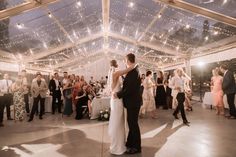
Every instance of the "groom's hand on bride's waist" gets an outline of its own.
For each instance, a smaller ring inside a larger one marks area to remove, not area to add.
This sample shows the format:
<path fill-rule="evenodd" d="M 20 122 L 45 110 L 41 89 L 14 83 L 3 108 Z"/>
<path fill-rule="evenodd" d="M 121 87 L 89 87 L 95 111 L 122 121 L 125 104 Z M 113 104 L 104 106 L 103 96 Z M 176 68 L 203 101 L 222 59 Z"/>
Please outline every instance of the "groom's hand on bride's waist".
<path fill-rule="evenodd" d="M 113 94 L 112 92 L 112 97 L 116 99 L 118 98 L 117 93 L 115 91 Z"/>

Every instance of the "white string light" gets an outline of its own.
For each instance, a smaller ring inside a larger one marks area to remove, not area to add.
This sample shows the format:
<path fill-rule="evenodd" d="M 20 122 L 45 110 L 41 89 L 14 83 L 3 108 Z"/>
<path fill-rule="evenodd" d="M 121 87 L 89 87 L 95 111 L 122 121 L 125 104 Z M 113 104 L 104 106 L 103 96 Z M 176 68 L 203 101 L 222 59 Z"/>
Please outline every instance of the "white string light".
<path fill-rule="evenodd" d="M 134 3 L 133 2 L 129 2 L 129 3 L 128 7 L 133 8 L 134 7 Z"/>
<path fill-rule="evenodd" d="M 80 1 L 79 1 L 76 3 L 78 7 L 81 7 L 82 5 Z"/>

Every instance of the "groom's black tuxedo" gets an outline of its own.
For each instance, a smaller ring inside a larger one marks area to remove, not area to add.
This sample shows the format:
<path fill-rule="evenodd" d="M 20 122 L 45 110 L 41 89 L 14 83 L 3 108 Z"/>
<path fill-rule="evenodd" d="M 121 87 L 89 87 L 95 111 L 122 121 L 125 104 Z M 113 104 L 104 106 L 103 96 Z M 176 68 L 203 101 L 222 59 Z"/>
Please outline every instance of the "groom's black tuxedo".
<path fill-rule="evenodd" d="M 125 80 L 124 78 L 123 86 L 122 90 L 117 93 L 118 98 L 123 98 L 123 102 L 126 109 L 127 107 L 127 119 L 129 128 L 129 132 L 126 145 L 129 148 L 134 148 L 138 150 L 141 150 L 141 138 L 140 131 L 138 123 L 138 118 L 140 107 L 142 102 L 141 89 L 141 79 L 139 73 L 138 67 L 136 67 L 126 75 Z"/>
<path fill-rule="evenodd" d="M 123 98 L 123 102 L 125 107 L 128 108 L 136 108 L 141 106 L 142 97 L 141 94 L 141 79 L 139 74 L 138 67 L 136 67 L 126 75 L 123 82 L 123 86 L 122 90 L 117 93 L 118 98 Z"/>

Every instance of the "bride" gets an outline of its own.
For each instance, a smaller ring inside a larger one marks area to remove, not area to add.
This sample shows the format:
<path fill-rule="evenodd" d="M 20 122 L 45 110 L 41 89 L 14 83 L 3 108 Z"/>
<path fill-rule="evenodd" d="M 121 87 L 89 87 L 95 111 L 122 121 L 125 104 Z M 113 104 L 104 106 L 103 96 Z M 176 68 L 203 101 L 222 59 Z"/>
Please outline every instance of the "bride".
<path fill-rule="evenodd" d="M 123 154 L 126 150 L 125 141 L 125 128 L 124 109 L 122 99 L 118 99 L 111 97 L 110 105 L 111 111 L 109 123 L 108 132 L 111 140 L 110 149 L 110 153 L 115 155 L 119 155 Z M 121 76 L 128 73 L 129 71 L 133 70 L 135 66 L 127 68 L 128 69 L 117 71 L 118 64 L 117 64 L 116 60 L 111 60 L 110 65 L 111 67 L 109 71 L 108 78 L 108 87 L 111 93 L 117 92 L 121 90 L 122 86 L 122 80 Z"/>

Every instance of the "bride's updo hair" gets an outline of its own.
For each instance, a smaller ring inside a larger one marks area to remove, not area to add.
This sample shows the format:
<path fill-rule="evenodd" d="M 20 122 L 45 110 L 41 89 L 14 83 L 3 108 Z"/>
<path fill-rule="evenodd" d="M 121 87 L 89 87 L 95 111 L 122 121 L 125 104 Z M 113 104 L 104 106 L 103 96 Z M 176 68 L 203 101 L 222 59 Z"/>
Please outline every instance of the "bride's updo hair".
<path fill-rule="evenodd" d="M 115 60 L 111 60 L 110 62 L 110 66 L 117 68 L 118 66 L 117 61 Z"/>

